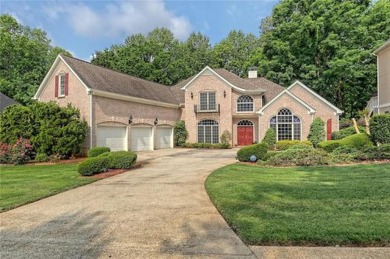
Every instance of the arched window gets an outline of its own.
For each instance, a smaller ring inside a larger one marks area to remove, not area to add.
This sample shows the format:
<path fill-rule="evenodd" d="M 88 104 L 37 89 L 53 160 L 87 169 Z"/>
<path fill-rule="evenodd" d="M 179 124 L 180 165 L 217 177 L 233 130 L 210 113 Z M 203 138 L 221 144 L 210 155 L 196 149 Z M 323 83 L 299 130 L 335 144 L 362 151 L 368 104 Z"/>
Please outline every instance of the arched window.
<path fill-rule="evenodd" d="M 241 126 L 253 126 L 253 123 L 251 121 L 247 120 L 242 120 L 236 125 Z"/>
<path fill-rule="evenodd" d="M 275 131 L 277 136 L 277 140 L 301 140 L 301 121 L 298 116 L 293 115 L 291 111 L 288 109 L 281 109 L 276 116 L 275 116 L 270 119 L 270 128 L 273 128 Z"/>
<path fill-rule="evenodd" d="M 219 127 L 218 122 L 217 122 L 213 120 L 203 120 L 198 123 L 198 143 L 219 143 Z"/>
<path fill-rule="evenodd" d="M 244 96 L 240 96 L 237 101 L 237 112 L 252 112 L 253 110 L 253 98 L 251 96 L 243 95 Z"/>

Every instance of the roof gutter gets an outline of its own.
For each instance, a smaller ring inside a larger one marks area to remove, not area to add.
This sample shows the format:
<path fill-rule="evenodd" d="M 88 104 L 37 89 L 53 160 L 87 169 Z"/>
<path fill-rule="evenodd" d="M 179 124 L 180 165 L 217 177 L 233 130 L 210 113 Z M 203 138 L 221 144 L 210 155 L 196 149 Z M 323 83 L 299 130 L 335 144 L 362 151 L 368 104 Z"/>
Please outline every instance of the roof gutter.
<path fill-rule="evenodd" d="M 179 109 L 181 105 L 177 104 L 174 104 L 168 103 L 152 100 L 145 99 L 136 97 L 123 95 L 119 94 L 113 93 L 97 90 L 94 89 L 92 93 L 93 95 L 98 96 L 114 99 L 119 100 L 133 102 L 142 104 L 151 105 L 167 108 L 174 108 Z"/>

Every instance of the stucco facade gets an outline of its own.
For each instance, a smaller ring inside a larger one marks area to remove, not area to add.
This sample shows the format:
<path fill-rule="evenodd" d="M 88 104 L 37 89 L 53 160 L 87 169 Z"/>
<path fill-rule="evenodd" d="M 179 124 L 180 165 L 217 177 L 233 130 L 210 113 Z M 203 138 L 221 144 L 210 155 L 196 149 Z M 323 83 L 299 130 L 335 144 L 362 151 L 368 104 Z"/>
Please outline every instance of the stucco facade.
<path fill-rule="evenodd" d="M 306 141 L 310 126 L 314 118 L 319 117 L 327 124 L 327 130 L 338 131 L 338 117 L 342 112 L 300 82 L 296 82 L 286 89 L 278 86 L 279 95 L 264 104 L 266 91 L 252 81 L 243 79 L 225 70 L 214 70 L 208 67 L 176 89 L 175 95 L 176 101 L 171 101 L 174 95 L 168 87 L 149 85 L 143 86 L 149 82 L 106 69 L 103 70 L 113 78 L 108 84 L 113 86 L 112 91 L 102 90 L 100 84 L 94 85 L 97 75 L 95 69 L 103 69 L 84 62 L 69 58 L 65 59 L 59 56 L 48 73 L 35 96 L 39 101 L 55 101 L 63 107 L 69 103 L 81 110 L 81 117 L 87 121 L 89 127 L 85 150 L 101 143 L 101 129 L 107 130 L 104 137 L 109 140 L 110 128 L 113 132 L 118 128 L 125 132 L 122 138 L 126 144 L 120 147 L 125 149 L 138 148 L 132 141 L 138 141 L 136 131 L 142 141 L 142 128 L 151 133 L 145 147 L 153 149 L 160 146 L 158 138 L 165 132 L 168 137 L 175 123 L 180 120 L 184 120 L 189 134 L 188 143 L 205 142 L 219 143 L 222 134 L 226 131 L 231 133 L 231 146 L 246 145 L 259 142 L 263 139 L 266 131 L 270 126 L 270 120 L 282 109 L 286 109 L 299 119 L 300 127 L 299 134 L 295 134 L 293 138 Z M 58 97 L 55 89 L 59 87 L 55 76 L 68 73 L 67 96 Z M 135 85 L 146 97 L 141 98 L 121 93 L 132 87 L 133 80 Z M 124 86 L 118 87 L 115 81 L 117 77 L 123 77 Z M 213 108 L 204 109 L 205 102 Z M 106 83 L 103 76 L 99 84 Z M 238 110 L 238 103 L 240 99 L 240 110 Z M 174 145 L 167 143 L 166 147 Z"/>

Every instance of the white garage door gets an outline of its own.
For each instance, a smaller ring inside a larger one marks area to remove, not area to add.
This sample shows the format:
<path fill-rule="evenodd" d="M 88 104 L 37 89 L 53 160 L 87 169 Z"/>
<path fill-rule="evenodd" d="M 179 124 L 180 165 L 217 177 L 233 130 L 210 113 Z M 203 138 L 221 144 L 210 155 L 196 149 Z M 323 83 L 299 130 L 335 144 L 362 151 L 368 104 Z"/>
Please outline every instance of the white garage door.
<path fill-rule="evenodd" d="M 108 147 L 113 151 L 117 151 L 126 150 L 126 127 L 116 127 L 100 126 L 102 127 L 97 127 L 97 146 L 101 146 Z"/>
<path fill-rule="evenodd" d="M 160 149 L 169 148 L 173 147 L 173 142 L 172 138 L 173 134 L 173 128 L 171 127 L 157 127 L 156 130 L 156 149 Z"/>
<path fill-rule="evenodd" d="M 135 151 L 152 150 L 152 128 L 150 127 L 134 127 L 132 128 L 131 129 L 131 151 Z"/>

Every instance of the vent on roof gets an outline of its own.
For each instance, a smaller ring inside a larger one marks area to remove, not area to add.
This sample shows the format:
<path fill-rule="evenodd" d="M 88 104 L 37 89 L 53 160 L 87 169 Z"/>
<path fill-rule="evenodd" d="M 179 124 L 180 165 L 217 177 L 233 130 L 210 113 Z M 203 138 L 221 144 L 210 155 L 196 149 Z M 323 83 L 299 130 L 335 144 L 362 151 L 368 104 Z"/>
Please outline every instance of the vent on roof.
<path fill-rule="evenodd" d="M 248 78 L 257 78 L 258 76 L 257 71 L 257 67 L 250 67 L 248 71 Z"/>

